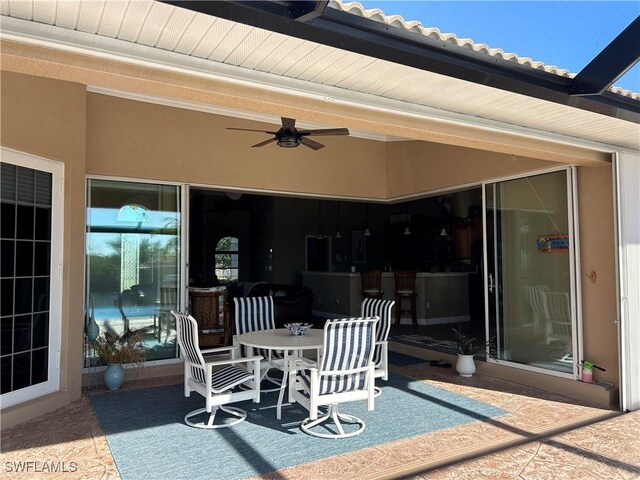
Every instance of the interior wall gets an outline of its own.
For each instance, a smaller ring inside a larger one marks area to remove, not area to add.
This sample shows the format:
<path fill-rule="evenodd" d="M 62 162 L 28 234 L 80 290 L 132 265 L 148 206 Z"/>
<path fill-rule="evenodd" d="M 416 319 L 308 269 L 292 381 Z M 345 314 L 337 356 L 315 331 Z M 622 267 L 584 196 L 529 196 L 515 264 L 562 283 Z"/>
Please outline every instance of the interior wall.
<path fill-rule="evenodd" d="M 606 368 L 606 372 L 594 370 L 594 379 L 618 384 L 618 359 L 616 285 L 613 188 L 613 178 L 612 167 L 579 167 L 577 176 L 580 238 L 580 251 L 581 275 L 577 282 L 582 291 L 582 302 L 584 359 Z M 596 282 L 592 283 L 586 275 L 592 271 L 596 273 Z"/>
<path fill-rule="evenodd" d="M 85 134 L 86 116 L 85 87 L 79 84 L 41 78 L 2 71 L 0 79 L 1 85 L 1 142 L 3 146 L 59 162 L 64 163 L 64 224 L 62 302 L 61 360 L 60 369 L 60 392 L 2 410 L 2 429 L 27 417 L 52 410 L 81 397 L 82 343 L 84 316 L 81 298 L 84 282 L 84 208 L 77 208 L 85 205 Z"/>
<path fill-rule="evenodd" d="M 255 144 L 269 138 L 268 134 L 226 130 L 229 126 L 273 131 L 278 126 L 205 113 L 128 100 L 89 92 L 87 100 L 87 170 L 89 174 L 110 175 L 207 185 L 213 185 L 303 193 L 379 198 L 385 198 L 386 152 L 385 143 L 351 137 L 329 136 L 316 139 L 327 146 L 317 152 L 302 146 L 290 149 L 280 148 L 273 144 L 258 148 L 250 148 Z"/>

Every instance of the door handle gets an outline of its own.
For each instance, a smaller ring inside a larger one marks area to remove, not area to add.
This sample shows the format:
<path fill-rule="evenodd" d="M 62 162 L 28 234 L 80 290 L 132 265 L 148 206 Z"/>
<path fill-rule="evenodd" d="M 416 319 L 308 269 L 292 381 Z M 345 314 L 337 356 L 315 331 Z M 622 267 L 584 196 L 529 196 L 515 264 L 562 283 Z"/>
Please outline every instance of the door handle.
<path fill-rule="evenodd" d="M 493 277 L 491 273 L 489 273 L 488 276 L 488 289 L 489 293 L 492 293 L 493 291 L 494 286 Z"/>

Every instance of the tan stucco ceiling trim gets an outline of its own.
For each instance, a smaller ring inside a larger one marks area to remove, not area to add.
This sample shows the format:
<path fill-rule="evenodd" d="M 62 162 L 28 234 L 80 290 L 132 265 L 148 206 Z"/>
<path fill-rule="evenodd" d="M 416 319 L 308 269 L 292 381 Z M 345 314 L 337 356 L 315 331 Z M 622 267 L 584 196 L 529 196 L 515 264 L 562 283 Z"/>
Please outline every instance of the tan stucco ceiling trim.
<path fill-rule="evenodd" d="M 2 70 L 80 83 L 91 86 L 223 107 L 276 116 L 286 116 L 303 120 L 380 134 L 522 156 L 563 163 L 591 165 L 611 162 L 611 156 L 609 152 L 536 137 L 464 125 L 454 124 L 419 116 L 386 111 L 368 106 L 362 106 L 306 96 L 300 92 L 286 92 L 239 84 L 230 81 L 155 69 L 87 55 L 66 52 L 55 49 L 29 45 L 3 39 L 0 44 Z"/>

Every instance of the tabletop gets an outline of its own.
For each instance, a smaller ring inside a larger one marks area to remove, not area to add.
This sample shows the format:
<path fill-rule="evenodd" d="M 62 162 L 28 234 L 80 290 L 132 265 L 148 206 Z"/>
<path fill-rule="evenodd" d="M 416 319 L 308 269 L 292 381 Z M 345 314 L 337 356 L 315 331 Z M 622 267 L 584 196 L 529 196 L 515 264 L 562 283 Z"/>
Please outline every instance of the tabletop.
<path fill-rule="evenodd" d="M 311 328 L 302 336 L 295 336 L 291 334 L 289 329 L 282 329 L 262 330 L 250 332 L 235 336 L 236 340 L 241 344 L 249 347 L 286 350 L 318 349 L 323 347 L 324 333 L 324 329 L 315 329 Z"/>

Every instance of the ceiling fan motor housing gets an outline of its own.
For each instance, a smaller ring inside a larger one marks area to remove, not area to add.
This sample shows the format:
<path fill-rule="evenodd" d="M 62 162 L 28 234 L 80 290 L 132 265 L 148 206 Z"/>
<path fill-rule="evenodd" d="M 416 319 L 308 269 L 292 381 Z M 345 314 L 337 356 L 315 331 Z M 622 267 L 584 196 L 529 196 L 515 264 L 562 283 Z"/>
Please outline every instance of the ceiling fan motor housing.
<path fill-rule="evenodd" d="M 300 136 L 297 132 L 285 131 L 283 132 L 278 132 L 276 135 L 277 141 L 277 145 L 284 148 L 293 148 L 299 146 L 300 142 Z"/>

